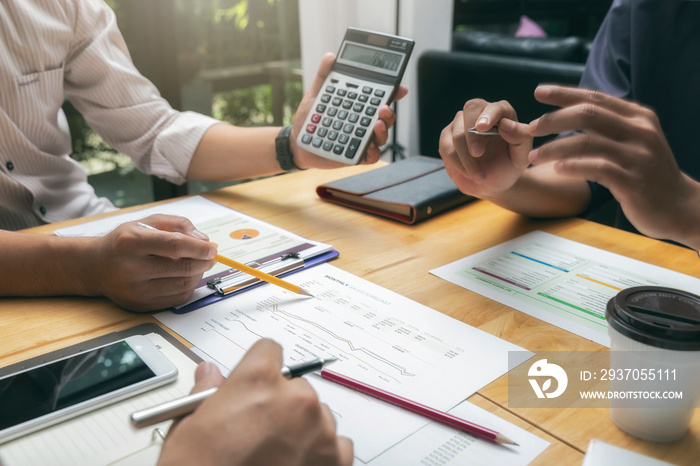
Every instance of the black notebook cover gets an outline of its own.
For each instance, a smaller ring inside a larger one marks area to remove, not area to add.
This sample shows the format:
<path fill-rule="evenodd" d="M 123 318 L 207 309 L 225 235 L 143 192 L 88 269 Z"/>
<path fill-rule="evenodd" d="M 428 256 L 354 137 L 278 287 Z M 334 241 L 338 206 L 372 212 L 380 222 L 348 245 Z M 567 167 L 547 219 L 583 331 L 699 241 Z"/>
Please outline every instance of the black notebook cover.
<path fill-rule="evenodd" d="M 391 218 L 409 224 L 414 224 L 472 200 L 473 197 L 461 193 L 449 177 L 441 159 L 423 156 L 414 156 L 368 172 L 334 181 L 317 187 L 317 194 L 323 199 L 342 205 Z"/>

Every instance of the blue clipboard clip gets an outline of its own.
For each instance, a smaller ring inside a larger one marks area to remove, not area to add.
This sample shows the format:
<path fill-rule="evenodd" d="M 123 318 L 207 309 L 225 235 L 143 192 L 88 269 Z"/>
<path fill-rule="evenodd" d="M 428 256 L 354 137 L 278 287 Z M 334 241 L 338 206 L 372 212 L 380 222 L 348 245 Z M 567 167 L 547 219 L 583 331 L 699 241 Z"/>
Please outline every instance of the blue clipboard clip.
<path fill-rule="evenodd" d="M 305 262 L 299 253 L 287 253 L 275 259 L 261 264 L 255 261 L 245 264 L 271 275 L 276 276 L 305 267 Z M 208 287 L 215 290 L 220 295 L 226 295 L 255 284 L 262 281 L 258 278 L 242 272 L 238 271 L 227 276 L 210 280 L 206 283 Z"/>
<path fill-rule="evenodd" d="M 217 279 L 213 279 L 207 282 L 207 288 L 212 290 L 210 294 L 177 308 L 171 308 L 172 312 L 176 314 L 184 314 L 214 303 L 223 299 L 227 299 L 257 286 L 261 286 L 264 282 L 248 275 L 237 272 L 231 275 L 245 276 L 245 278 L 253 278 L 252 284 L 246 286 L 238 285 L 226 294 L 219 293 L 215 288 Z M 301 266 L 284 272 L 278 272 L 277 276 L 282 277 L 303 269 L 307 269 L 332 260 L 339 256 L 339 251 L 332 249 L 324 253 L 316 256 L 306 258 L 303 262 Z M 281 263 L 286 254 L 265 264 Z M 230 276 L 228 275 L 220 278 L 221 281 L 228 280 Z"/>

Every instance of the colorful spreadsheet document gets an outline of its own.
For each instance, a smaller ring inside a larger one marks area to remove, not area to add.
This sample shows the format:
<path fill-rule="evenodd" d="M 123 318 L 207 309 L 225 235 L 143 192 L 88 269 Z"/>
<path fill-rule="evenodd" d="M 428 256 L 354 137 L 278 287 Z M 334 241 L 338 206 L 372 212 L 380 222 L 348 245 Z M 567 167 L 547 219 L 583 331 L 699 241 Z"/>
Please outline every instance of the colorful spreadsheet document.
<path fill-rule="evenodd" d="M 606 306 L 609 300 L 623 289 L 636 286 L 665 286 L 691 291 L 700 289 L 700 280 L 689 276 L 612 253 L 540 231 L 535 231 L 481 252 L 433 270 L 432 274 L 516 309 L 608 347 L 610 346 L 605 317 Z"/>

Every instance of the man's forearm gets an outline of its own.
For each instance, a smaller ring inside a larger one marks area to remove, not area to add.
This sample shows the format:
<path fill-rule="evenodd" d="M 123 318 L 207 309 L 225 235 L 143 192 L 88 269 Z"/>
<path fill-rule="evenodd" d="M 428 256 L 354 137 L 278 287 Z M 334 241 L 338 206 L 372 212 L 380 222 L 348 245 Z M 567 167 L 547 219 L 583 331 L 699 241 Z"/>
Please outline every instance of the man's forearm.
<path fill-rule="evenodd" d="M 93 259 L 90 254 L 91 245 L 95 242 L 95 238 L 65 238 L 0 230 L 0 263 L 2 267 L 0 274 L 0 296 L 40 296 L 63 295 L 95 295 L 88 280 L 89 274 L 88 269 Z"/>
<path fill-rule="evenodd" d="M 187 178 L 208 181 L 222 181 L 251 178 L 279 173 L 282 171 L 276 159 L 275 138 L 280 131 L 279 127 L 244 128 L 223 123 L 211 126 L 204 135 L 198 146 L 188 169 Z"/>

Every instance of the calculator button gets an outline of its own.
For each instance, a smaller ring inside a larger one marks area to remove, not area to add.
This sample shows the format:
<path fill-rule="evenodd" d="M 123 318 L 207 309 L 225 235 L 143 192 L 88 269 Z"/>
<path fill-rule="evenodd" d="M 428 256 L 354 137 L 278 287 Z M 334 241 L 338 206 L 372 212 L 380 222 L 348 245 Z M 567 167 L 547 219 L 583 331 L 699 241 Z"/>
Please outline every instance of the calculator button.
<path fill-rule="evenodd" d="M 343 126 L 343 122 L 339 120 L 335 120 L 333 123 L 332 128 L 337 131 L 341 130 Z"/>
<path fill-rule="evenodd" d="M 319 113 L 324 113 L 327 107 L 325 104 L 318 104 L 316 108 L 316 111 Z"/>
<path fill-rule="evenodd" d="M 366 133 L 366 129 L 362 128 L 357 128 L 355 132 L 355 135 L 359 137 L 363 137 Z"/>
<path fill-rule="evenodd" d="M 345 157 L 350 159 L 354 157 L 361 144 L 361 140 L 357 138 L 353 138 L 348 146 L 346 153 L 345 152 Z"/>
<path fill-rule="evenodd" d="M 385 95 L 385 91 L 380 89 L 376 89 L 378 90 L 375 90 L 374 95 L 378 97 L 383 97 Z"/>
<path fill-rule="evenodd" d="M 364 86 L 362 89 L 362 92 L 366 94 L 371 94 L 373 90 L 373 88 L 368 86 Z"/>
<path fill-rule="evenodd" d="M 342 131 L 348 134 L 352 133 L 352 132 L 354 129 L 354 125 L 353 125 L 349 123 L 345 124 Z"/>
<path fill-rule="evenodd" d="M 376 106 L 380 105 L 381 103 L 381 99 L 375 97 L 371 99 L 370 100 L 370 104 Z"/>
<path fill-rule="evenodd" d="M 354 100 L 357 98 L 358 94 L 355 92 L 349 92 L 347 96 L 347 98 Z"/>
<path fill-rule="evenodd" d="M 308 133 L 314 133 L 316 129 L 316 125 L 312 124 L 308 124 L 306 127 L 307 134 Z"/>
<path fill-rule="evenodd" d="M 330 102 L 331 98 L 331 96 L 329 94 L 325 94 L 321 96 L 321 102 L 326 103 Z"/>
<path fill-rule="evenodd" d="M 314 123 L 318 123 L 321 119 L 321 115 L 319 114 L 313 114 L 311 117 L 311 121 Z"/>
<path fill-rule="evenodd" d="M 328 129 L 323 127 L 319 128 L 318 127 L 317 135 L 320 137 L 325 137 L 328 132 Z"/>
<path fill-rule="evenodd" d="M 325 141 L 322 146 L 323 150 L 327 151 L 331 151 L 334 145 L 331 141 Z"/>
<path fill-rule="evenodd" d="M 346 85 L 349 88 L 357 89 L 359 87 L 358 85 L 353 83 L 347 82 Z"/>
<path fill-rule="evenodd" d="M 343 99 L 339 97 L 334 97 L 332 100 L 332 105 L 336 106 L 336 107 L 340 106 L 343 101 Z"/>
<path fill-rule="evenodd" d="M 338 138 L 338 142 L 342 144 L 344 144 L 348 142 L 349 140 L 349 136 L 345 134 L 340 134 Z"/>
<path fill-rule="evenodd" d="M 358 100 L 361 102 L 367 102 L 369 98 L 366 94 L 361 94 L 360 96 L 359 94 Z"/>
<path fill-rule="evenodd" d="M 365 127 L 369 126 L 372 120 L 371 118 L 367 117 L 362 117 L 360 120 L 360 125 L 365 126 Z"/>
<path fill-rule="evenodd" d="M 331 141 L 335 141 L 337 138 L 339 133 L 337 131 L 331 130 L 328 134 L 328 139 Z"/>
<path fill-rule="evenodd" d="M 346 100 L 342 103 L 342 107 L 345 109 L 349 109 L 353 106 L 353 102 L 350 100 Z"/>
<path fill-rule="evenodd" d="M 339 80 L 335 78 L 332 78 L 330 79 L 331 83 L 336 84 L 340 81 Z"/>
<path fill-rule="evenodd" d="M 365 115 L 366 114 L 370 116 L 373 116 L 376 112 L 376 107 L 374 107 L 368 106 L 365 111 Z"/>
<path fill-rule="evenodd" d="M 343 153 L 344 147 L 344 146 L 337 144 L 333 146 L 333 152 L 338 155 L 340 155 Z"/>
<path fill-rule="evenodd" d="M 337 114 L 338 110 L 336 107 L 330 107 L 328 110 L 327 115 L 331 117 L 333 117 Z"/>
<path fill-rule="evenodd" d="M 331 125 L 333 121 L 333 119 L 329 117 L 324 117 L 322 121 L 322 125 L 327 127 Z"/>
<path fill-rule="evenodd" d="M 307 144 L 309 144 L 312 140 L 312 136 L 309 134 L 307 133 L 302 136 L 302 143 Z"/>
<path fill-rule="evenodd" d="M 359 117 L 359 116 L 357 113 L 353 113 L 349 115 L 348 121 L 351 123 L 355 123 L 358 121 Z"/>
<path fill-rule="evenodd" d="M 339 96 L 344 97 L 346 95 L 347 91 L 344 89 L 338 89 L 337 94 Z"/>
<path fill-rule="evenodd" d="M 328 85 L 325 90 L 327 92 L 331 94 L 334 93 L 336 88 L 334 86 Z"/>
<path fill-rule="evenodd" d="M 338 119 L 339 119 L 343 120 L 347 118 L 348 114 L 349 113 L 345 110 L 340 110 L 338 113 Z"/>
<path fill-rule="evenodd" d="M 319 137 L 314 137 L 312 141 L 312 145 L 317 148 L 321 146 L 323 142 L 323 139 Z"/>
<path fill-rule="evenodd" d="M 356 112 L 362 112 L 362 111 L 364 108 L 364 104 L 360 103 L 355 103 L 353 106 L 353 111 Z"/>

